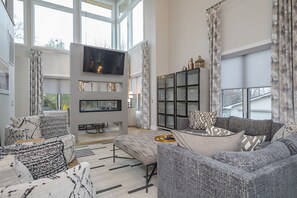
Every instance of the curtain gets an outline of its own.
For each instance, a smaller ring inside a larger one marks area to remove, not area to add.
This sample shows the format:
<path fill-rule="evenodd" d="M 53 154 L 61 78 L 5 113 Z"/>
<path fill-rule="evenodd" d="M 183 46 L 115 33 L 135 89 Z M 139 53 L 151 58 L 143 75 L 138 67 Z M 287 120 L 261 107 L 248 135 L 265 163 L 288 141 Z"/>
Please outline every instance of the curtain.
<path fill-rule="evenodd" d="M 272 105 L 272 118 L 274 122 L 291 123 L 296 123 L 297 116 L 296 112 L 297 98 L 297 14 L 297 0 L 273 0 L 272 27 L 272 41 L 271 54 L 272 58 L 271 69 L 271 83 Z"/>
<path fill-rule="evenodd" d="M 149 129 L 150 127 L 150 65 L 149 58 L 150 60 L 149 53 L 149 45 L 147 41 L 141 45 L 142 49 L 142 59 L 143 57 L 142 64 L 142 92 L 141 96 L 140 113 L 140 127 L 145 129 Z"/>
<path fill-rule="evenodd" d="M 207 11 L 207 17 L 208 33 L 209 43 L 210 65 L 210 111 L 215 112 L 216 112 L 219 117 L 221 114 L 221 106 L 222 102 L 221 93 L 221 8 L 220 4 L 208 10 Z"/>
<path fill-rule="evenodd" d="M 43 81 L 42 62 L 42 57 L 41 59 L 42 52 L 38 50 L 31 49 L 30 54 L 30 115 L 39 115 L 43 113 Z"/>

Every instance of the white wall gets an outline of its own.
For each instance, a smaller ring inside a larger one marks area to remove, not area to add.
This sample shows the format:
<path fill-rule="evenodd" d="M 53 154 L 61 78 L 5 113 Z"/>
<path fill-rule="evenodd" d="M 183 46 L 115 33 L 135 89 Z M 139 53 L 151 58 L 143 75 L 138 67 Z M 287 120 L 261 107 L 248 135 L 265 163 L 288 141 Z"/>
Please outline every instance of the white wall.
<path fill-rule="evenodd" d="M 209 62 L 208 43 L 206 16 L 206 9 L 220 1 L 217 0 L 182 0 L 170 0 L 169 9 L 169 58 L 170 72 L 180 71 L 183 65 L 186 65 L 189 58 L 197 59 L 199 53 L 206 60 L 207 66 Z M 228 0 L 220 5 L 222 5 L 222 52 L 226 53 L 246 46 L 265 41 L 270 40 L 271 31 L 272 5 L 272 0 L 251 0 L 247 1 L 243 0 Z"/>

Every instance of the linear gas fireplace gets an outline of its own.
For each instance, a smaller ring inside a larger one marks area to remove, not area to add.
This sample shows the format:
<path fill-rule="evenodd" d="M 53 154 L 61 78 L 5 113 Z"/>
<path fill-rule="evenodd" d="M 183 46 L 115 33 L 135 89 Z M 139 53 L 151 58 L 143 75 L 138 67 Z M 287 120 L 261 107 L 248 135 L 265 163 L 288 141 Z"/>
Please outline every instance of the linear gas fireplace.
<path fill-rule="evenodd" d="M 79 103 L 79 110 L 81 113 L 88 112 L 99 112 L 116 111 L 121 111 L 121 100 L 80 100 Z"/>

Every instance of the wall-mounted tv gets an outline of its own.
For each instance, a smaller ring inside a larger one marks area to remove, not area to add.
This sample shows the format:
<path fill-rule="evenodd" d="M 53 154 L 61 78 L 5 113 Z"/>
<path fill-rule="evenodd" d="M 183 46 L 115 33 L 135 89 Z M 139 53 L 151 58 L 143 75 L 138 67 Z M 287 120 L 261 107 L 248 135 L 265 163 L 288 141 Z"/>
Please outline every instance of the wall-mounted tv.
<path fill-rule="evenodd" d="M 83 70 L 85 72 L 90 72 L 99 74 L 118 75 L 123 75 L 124 73 L 125 57 L 125 52 L 111 50 L 86 46 L 84 46 Z"/>

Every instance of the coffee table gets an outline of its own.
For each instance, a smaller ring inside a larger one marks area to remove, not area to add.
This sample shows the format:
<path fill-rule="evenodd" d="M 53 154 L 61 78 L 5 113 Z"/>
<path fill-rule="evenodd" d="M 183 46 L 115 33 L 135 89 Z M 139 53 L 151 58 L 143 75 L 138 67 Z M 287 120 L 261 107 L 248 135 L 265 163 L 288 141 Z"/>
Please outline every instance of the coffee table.
<path fill-rule="evenodd" d="M 42 144 L 44 142 L 45 138 L 33 138 L 35 139 L 23 140 L 18 140 L 17 139 L 16 144 L 34 144 L 34 143 L 38 144 Z"/>
<path fill-rule="evenodd" d="M 162 142 L 160 142 L 155 140 L 156 135 L 157 136 L 164 135 L 170 135 L 171 133 L 167 131 L 152 131 L 148 132 L 140 132 L 142 133 L 124 135 L 115 137 L 113 141 L 113 162 L 115 162 L 115 158 L 126 158 L 126 157 L 115 156 L 115 147 L 117 147 L 132 157 L 140 161 L 145 165 L 146 165 L 146 178 L 145 176 L 146 181 L 145 185 L 146 189 L 146 192 L 148 192 L 148 185 L 151 178 L 156 168 L 157 164 L 157 145 Z M 154 167 L 151 173 L 149 175 L 149 166 L 153 166 Z M 177 143 L 173 142 L 171 142 L 175 144 Z"/>

